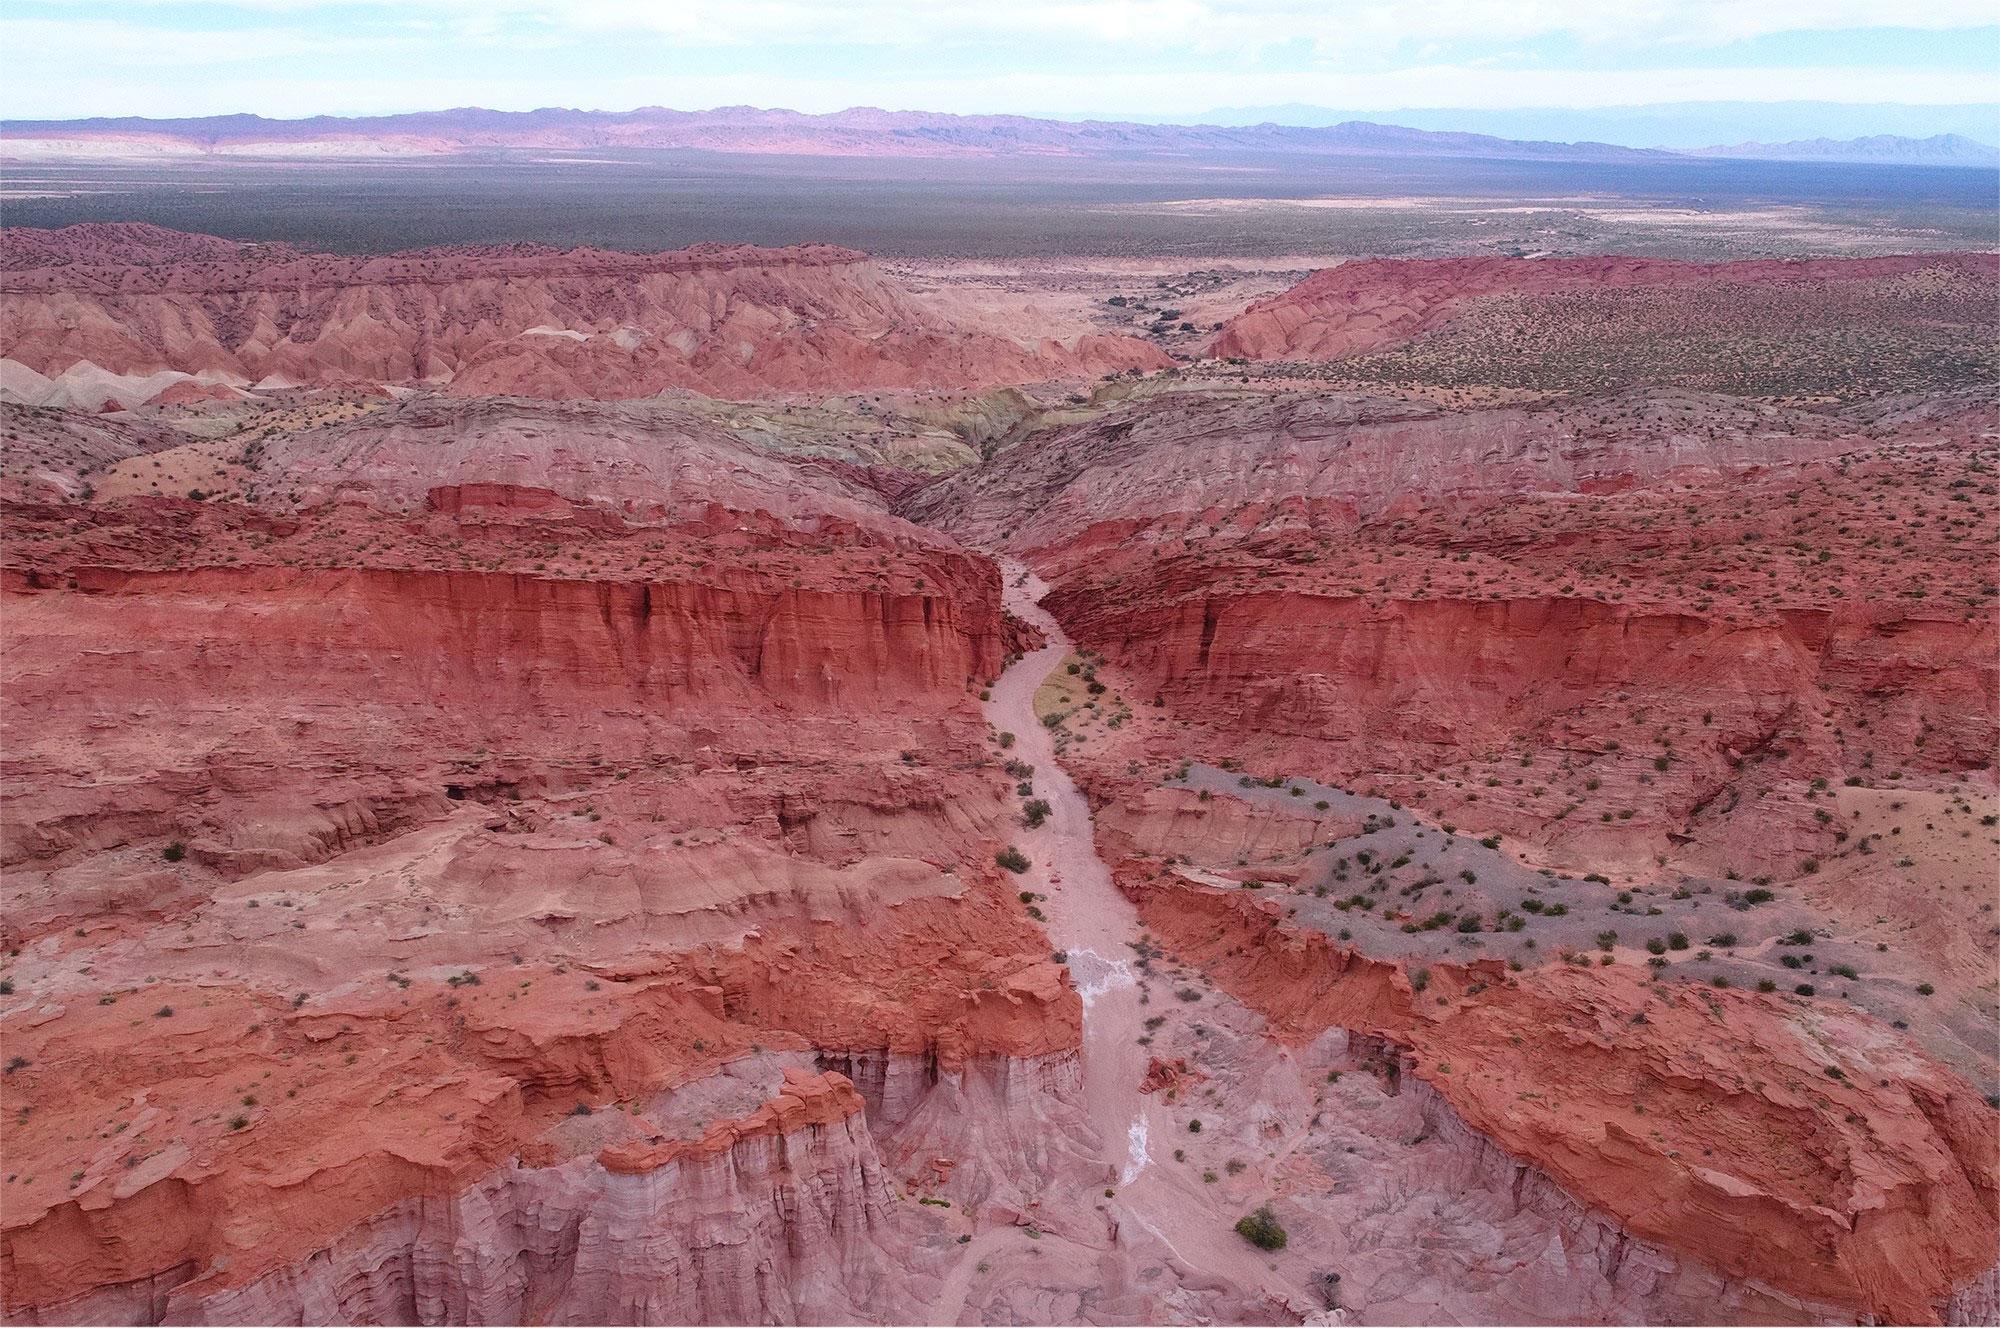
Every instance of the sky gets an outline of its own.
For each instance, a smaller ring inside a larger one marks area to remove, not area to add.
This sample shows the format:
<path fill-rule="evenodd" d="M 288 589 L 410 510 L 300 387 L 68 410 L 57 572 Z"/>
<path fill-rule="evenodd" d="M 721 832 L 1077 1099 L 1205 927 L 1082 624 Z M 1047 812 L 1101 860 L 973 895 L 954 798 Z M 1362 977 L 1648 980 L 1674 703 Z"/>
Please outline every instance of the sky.
<path fill-rule="evenodd" d="M 1359 110 L 1422 107 L 1608 106 L 1710 100 L 1960 104 L 2000 101 L 2000 29 L 1988 0 L 1236 0 L 322 0 L 7 0 L 0 7 L 0 116 L 11 119 L 112 116 L 373 114 L 474 105 L 499 109 L 770 106 L 817 112 L 859 105 L 969 113 L 1192 117 L 1209 108 L 1297 103 Z"/>

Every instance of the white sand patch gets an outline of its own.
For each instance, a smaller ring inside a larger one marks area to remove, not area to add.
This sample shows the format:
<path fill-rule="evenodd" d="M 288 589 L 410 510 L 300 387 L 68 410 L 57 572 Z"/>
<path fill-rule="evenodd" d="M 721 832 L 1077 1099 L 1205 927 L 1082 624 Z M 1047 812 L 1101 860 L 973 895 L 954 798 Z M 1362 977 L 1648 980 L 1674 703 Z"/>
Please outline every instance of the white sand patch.
<path fill-rule="evenodd" d="M 1128 1128 L 1128 1160 L 1121 1172 L 1120 1183 L 1127 1186 L 1137 1179 L 1150 1160 L 1148 1148 L 1148 1120 L 1142 1113 Z"/>
<path fill-rule="evenodd" d="M 1093 950 L 1086 949 L 1070 953 L 1070 965 L 1073 974 L 1081 978 L 1077 989 L 1086 1013 L 1097 999 L 1114 990 L 1136 985 L 1136 975 L 1130 966 L 1122 961 L 1108 960 Z"/>

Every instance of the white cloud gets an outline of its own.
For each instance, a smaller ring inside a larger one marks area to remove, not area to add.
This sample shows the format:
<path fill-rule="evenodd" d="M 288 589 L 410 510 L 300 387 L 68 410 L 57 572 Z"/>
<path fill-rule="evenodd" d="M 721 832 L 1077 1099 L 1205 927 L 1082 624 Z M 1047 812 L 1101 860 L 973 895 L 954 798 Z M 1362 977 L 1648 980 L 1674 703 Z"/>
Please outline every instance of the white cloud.
<path fill-rule="evenodd" d="M 382 34 L 325 34 L 275 27 L 253 27 L 222 34 L 164 29 L 118 20 L 65 20 L 0 18 L 0 63 L 9 81 L 35 70 L 50 69 L 64 77 L 89 76 L 77 66 L 122 65 L 134 70 L 158 74 L 184 68 L 302 58 L 341 60 L 414 51 L 421 45 L 413 37 Z"/>
<path fill-rule="evenodd" d="M 1730 0 L 1376 0 L 1019 0 L 1014 4 L 979 0 L 532 0 L 417 0 L 444 11 L 500 8 L 563 29 L 654 31 L 684 42 L 724 45 L 821 42 L 895 45 L 1019 38 L 1093 42 L 1150 49 L 1257 50 L 1301 39 L 1331 53 L 1444 40 L 1515 42 L 1564 36 L 1595 46 L 1710 45 L 1776 34 L 1887 27 L 1946 30 L 1994 23 L 1990 0 Z M 311 3 L 315 0 L 244 0 L 253 4 Z"/>
<path fill-rule="evenodd" d="M 1330 50 L 1442 40 L 1514 42 L 1561 36 L 1604 47 L 1670 43 L 1709 45 L 1775 34 L 1892 27 L 1939 31 L 1993 24 L 1991 0 L 1651 0 L 1292 0 L 895 0 L 199 0 L 125 0 L 125 13 L 195 15 L 221 8 L 274 15 L 335 14 L 390 16 L 401 22 L 425 16 L 456 22 L 526 21 L 547 32 L 651 32 L 696 45 L 840 43 L 889 46 L 1002 38 L 1078 40 L 1144 48 L 1246 49 L 1304 40 Z"/>

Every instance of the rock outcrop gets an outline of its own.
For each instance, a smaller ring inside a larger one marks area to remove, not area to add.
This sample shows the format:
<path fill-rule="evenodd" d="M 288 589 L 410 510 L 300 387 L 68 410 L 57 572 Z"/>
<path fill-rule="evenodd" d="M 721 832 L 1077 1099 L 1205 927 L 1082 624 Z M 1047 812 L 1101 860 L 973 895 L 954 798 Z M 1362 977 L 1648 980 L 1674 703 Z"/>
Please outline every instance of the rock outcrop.
<path fill-rule="evenodd" d="M 9 1321 L 804 1321 L 924 1317 L 936 1215 L 888 1183 L 918 1156 L 953 1158 L 952 1193 L 1028 1207 L 1056 1174 L 1080 1031 L 1079 996 L 993 860 L 1012 817 L 972 694 L 999 670 L 1009 638 L 993 565 L 889 514 L 879 490 L 834 467 L 791 465 L 693 422 L 653 429 L 613 408 L 418 402 L 261 447 L 238 500 L 14 501 L 4 548 L 6 949 L 1 1005 L 10 1132 L 0 1267 Z M 863 1088 L 820 1066 L 854 1066 Z"/>
<path fill-rule="evenodd" d="M 1678 391 L 1449 414 L 1427 404 L 1336 395 L 1179 392 L 1019 444 L 1005 459 L 918 490 L 898 508 L 961 536 L 1014 550 L 1052 585 L 1042 601 L 1084 651 L 1046 716 L 1091 798 L 1101 841 L 1149 930 L 1144 959 L 1190 966 L 1263 1016 L 1270 1034 L 1301 1051 L 1332 1031 L 1383 1039 L 1467 1177 L 1562 1230 L 1565 1258 L 1598 1258 L 1608 1305 L 1730 1305 L 1747 1318 L 1935 1320 L 1976 1299 L 2000 1248 L 1993 1110 L 1976 1085 L 1996 1067 L 1952 1030 L 1994 1016 L 1977 986 L 1991 970 L 1992 938 L 1943 862 L 1897 860 L 1917 889 L 1864 888 L 1891 868 L 1862 821 L 1861 791 L 1915 800 L 1956 839 L 1991 835 L 1984 811 L 2000 705 L 1986 549 L 2000 539 L 1988 503 L 1996 427 L 1989 393 L 1811 412 Z M 1327 1181 L 1303 1162 L 1289 1181 L 1304 1212 Z M 1912 948 L 1911 936 L 1976 933 L 1980 944 Z M 1170 969 L 1182 1000 L 1203 999 L 1184 970 Z"/>
<path fill-rule="evenodd" d="M 774 250 L 710 245 L 651 255 L 522 246 L 433 250 L 376 258 L 347 258 L 217 242 L 144 228 L 82 225 L 50 235 L 10 228 L 0 242 L 0 356 L 49 379 L 89 366 L 101 374 L 148 378 L 142 401 L 187 379 L 228 385 L 445 384 L 458 394 L 629 399 L 679 388 L 719 397 L 776 391 L 989 386 L 1166 366 L 1164 354 L 1136 338 L 1085 336 L 1071 344 L 1013 337 L 968 323 L 909 291 L 858 252 L 823 245 Z"/>
<path fill-rule="evenodd" d="M 1875 281 L 1936 269 L 1970 273 L 1990 282 L 2000 277 L 2000 260 L 1989 254 L 1946 254 L 1857 259 L 1751 260 L 1712 264 L 1633 258 L 1499 258 L 1359 261 L 1321 270 L 1282 294 L 1256 303 L 1228 321 L 1210 344 L 1211 355 L 1259 360 L 1333 360 L 1406 341 L 1451 319 L 1467 302 L 1506 297 L 1542 297 L 1639 289 L 1672 289 Z"/>
<path fill-rule="evenodd" d="M 185 444 L 185 437 L 157 422 L 106 418 L 67 412 L 30 410 L 0 401 L 0 433 L 6 444 L 0 451 L 0 499 L 45 502 L 75 501 L 91 490 L 89 476 L 121 461 Z"/>
<path fill-rule="evenodd" d="M 1786 872 L 1841 845 L 1798 794 L 1813 777 L 1858 777 L 1874 765 L 1937 776 L 1988 770 L 2000 737 L 2000 673 L 1994 672 L 1993 590 L 1982 555 L 2000 533 L 1966 498 L 1986 483 L 1997 426 L 1987 394 L 1963 394 L 1907 420 L 1881 411 L 1804 412 L 1668 391 L 1529 408 L 1457 412 L 1370 398 L 1192 393 L 1156 396 L 1095 423 L 1055 432 L 904 499 L 901 510 L 976 542 L 999 542 L 1026 555 L 1055 584 L 1046 602 L 1080 642 L 1119 666 L 1132 700 L 1209 730 L 1209 748 L 1276 770 L 1388 790 L 1462 824 L 1535 840 L 1585 869 L 1677 851 L 1716 871 Z M 1539 797 L 1520 778 L 1524 763 L 1538 773 Z"/>
<path fill-rule="evenodd" d="M 244 1281 L 226 1276 L 227 1260 L 204 1275 L 185 1259 L 168 1273 L 98 1290 L 84 1299 L 37 1309 L 38 1322 L 193 1321 L 213 1323 L 626 1321 L 679 1323 L 832 1320 L 892 1302 L 903 1286 L 896 1243 L 914 1235 L 899 1225 L 857 1092 L 839 1076 L 788 1070 L 775 1096 L 745 1118 L 716 1124 L 697 1140 L 657 1144 L 640 1137 L 565 1159 L 518 1155 L 462 1190 L 441 1176 L 424 1193 L 398 1201 L 294 1264 Z M 24 1238 L 13 1245 L 15 1274 L 36 1279 L 55 1252 Z M 272 1239 L 236 1220 L 229 1243 Z M 99 1224 L 127 1214 L 115 1204 L 95 1215 Z M 124 1238 L 100 1229 L 94 1242 L 102 1248 Z M 193 1229 L 193 1213 L 159 1218 Z M 66 1268 L 68 1281 L 88 1281 L 83 1269 Z"/>
<path fill-rule="evenodd" d="M 1971 1087 L 1884 1026 L 1829 1003 L 1633 980 L 1629 972 L 1549 967 L 1512 975 L 1499 963 L 1425 967 L 1420 974 L 1284 926 L 1276 909 L 1224 891 L 1165 886 L 1129 874 L 1126 883 L 1155 934 L 1269 1019 L 1276 1035 L 1306 1042 L 1330 1027 L 1382 1038 L 1393 1048 L 1388 1071 L 1408 1077 L 1449 1109 L 1434 1115 L 1491 1165 L 1527 1165 L 1621 1232 L 1817 1304 L 1900 1322 L 1933 1322 L 1959 1288 L 1988 1271 L 2000 1246 L 2000 1146 L 1992 1111 Z"/>

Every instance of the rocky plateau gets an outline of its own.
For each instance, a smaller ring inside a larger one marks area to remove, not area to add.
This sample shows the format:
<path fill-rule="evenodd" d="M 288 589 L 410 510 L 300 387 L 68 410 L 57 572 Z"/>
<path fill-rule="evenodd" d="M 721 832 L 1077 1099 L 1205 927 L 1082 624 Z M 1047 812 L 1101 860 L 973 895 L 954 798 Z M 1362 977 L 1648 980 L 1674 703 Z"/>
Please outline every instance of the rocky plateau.
<path fill-rule="evenodd" d="M 2000 1314 L 2000 633 L 2000 396 L 1975 373 L 1917 392 L 1864 352 L 1801 389 L 1726 393 L 1683 379 L 1467 397 L 1450 383 L 1353 385 L 1249 370 L 1263 362 L 1335 366 L 1460 330 L 1495 302 L 1833 286 L 1906 327 L 2000 281 L 1990 255 L 1738 265 L 1512 260 L 1342 264 L 1235 312 L 1208 343 L 1050 335 L 831 247 L 626 253 L 508 247 L 345 258 L 104 224 L 0 239 L 0 1312 L 8 1323 L 1982 1323 Z"/>

